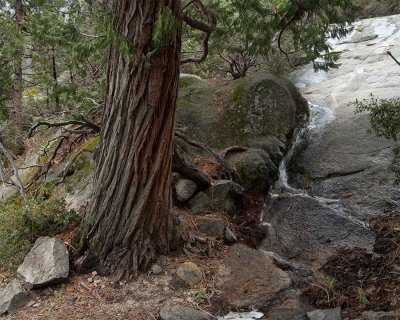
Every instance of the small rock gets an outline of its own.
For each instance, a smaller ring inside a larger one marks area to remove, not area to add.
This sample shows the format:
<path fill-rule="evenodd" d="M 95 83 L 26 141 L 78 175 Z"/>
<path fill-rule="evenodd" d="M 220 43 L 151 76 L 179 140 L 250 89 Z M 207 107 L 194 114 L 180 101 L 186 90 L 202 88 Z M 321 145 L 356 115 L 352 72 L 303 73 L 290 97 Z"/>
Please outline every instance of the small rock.
<path fill-rule="evenodd" d="M 2 290 L 0 292 L 0 315 L 7 313 L 9 314 L 15 312 L 21 307 L 27 304 L 33 297 L 33 293 L 25 289 L 22 283 L 18 279 L 14 279 Z"/>
<path fill-rule="evenodd" d="M 185 262 L 178 267 L 176 275 L 183 283 L 189 287 L 193 287 L 194 286 L 200 282 L 202 278 L 202 272 L 200 268 L 195 264 L 192 262 Z"/>
<path fill-rule="evenodd" d="M 196 183 L 190 180 L 186 179 L 179 179 L 176 184 L 175 187 L 178 201 L 180 202 L 184 202 L 188 200 L 196 193 L 197 189 Z"/>
<path fill-rule="evenodd" d="M 91 273 L 94 278 L 97 274 L 98 275 L 97 271 L 94 271 Z"/>
<path fill-rule="evenodd" d="M 312 311 L 307 313 L 308 318 L 311 320 L 341 320 L 341 310 L 340 308 L 336 308 L 334 309 L 330 309 L 320 310 L 322 309 Z"/>
<path fill-rule="evenodd" d="M 158 275 L 162 273 L 163 271 L 162 267 L 160 265 L 156 264 L 154 264 L 151 268 L 151 273 L 155 275 Z"/>
<path fill-rule="evenodd" d="M 197 229 L 202 233 L 208 236 L 211 236 L 222 237 L 224 233 L 225 223 L 223 219 L 213 218 L 199 218 L 196 222 Z"/>
<path fill-rule="evenodd" d="M 47 237 L 39 237 L 36 241 L 33 247 L 24 260 L 23 264 L 18 269 L 18 274 L 26 283 L 29 287 L 34 288 L 41 287 L 52 284 L 58 283 L 67 279 L 69 272 L 69 261 L 68 250 L 61 240 Z"/>
<path fill-rule="evenodd" d="M 237 238 L 233 231 L 229 228 L 225 228 L 225 238 L 226 242 L 230 243 L 234 243 L 237 242 Z"/>
<path fill-rule="evenodd" d="M 51 288 L 45 288 L 47 289 L 43 290 L 42 294 L 46 296 L 49 296 L 53 295 L 54 292 L 53 291 Z"/>
<path fill-rule="evenodd" d="M 41 304 L 40 303 L 36 303 L 32 305 L 32 308 L 36 308 L 40 307 Z"/>
<path fill-rule="evenodd" d="M 94 282 L 94 279 L 91 277 L 90 276 L 87 280 L 87 282 L 92 283 Z"/>
<path fill-rule="evenodd" d="M 207 313 L 194 309 L 182 306 L 166 306 L 160 310 L 160 319 L 163 320 L 215 320 L 217 319 L 213 316 Z"/>

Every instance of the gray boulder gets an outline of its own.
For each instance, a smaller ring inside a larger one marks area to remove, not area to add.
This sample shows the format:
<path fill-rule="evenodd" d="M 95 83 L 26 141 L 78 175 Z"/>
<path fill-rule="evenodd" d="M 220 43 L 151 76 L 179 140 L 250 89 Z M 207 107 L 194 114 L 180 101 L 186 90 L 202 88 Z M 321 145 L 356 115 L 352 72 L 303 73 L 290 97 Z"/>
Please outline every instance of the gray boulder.
<path fill-rule="evenodd" d="M 285 135 L 294 129 L 298 122 L 308 114 L 308 106 L 306 101 L 291 82 L 286 78 L 268 73 L 258 73 L 237 81 L 233 81 L 227 84 L 215 85 L 211 86 L 207 82 L 192 76 L 181 77 L 177 111 L 177 122 L 180 129 L 193 139 L 215 148 L 222 148 L 234 145 L 247 145 L 254 138 Z"/>
<path fill-rule="evenodd" d="M 186 179 L 179 179 L 176 184 L 175 187 L 176 192 L 177 196 L 177 200 L 180 202 L 184 202 L 188 200 L 196 193 L 197 189 L 196 183 L 190 180 Z"/>
<path fill-rule="evenodd" d="M 183 306 L 166 306 L 161 309 L 160 314 L 160 319 L 163 320 L 216 320 L 216 318 L 210 314 L 194 309 Z"/>
<path fill-rule="evenodd" d="M 341 309 L 339 308 L 334 308 L 336 309 L 315 310 L 307 313 L 308 319 L 313 320 L 341 320 Z"/>
<path fill-rule="evenodd" d="M 195 214 L 201 214 L 205 213 L 223 211 L 233 215 L 237 213 L 241 208 L 245 190 L 239 185 L 229 180 L 220 180 L 205 191 L 197 193 L 193 198 L 188 201 L 188 209 Z"/>
<path fill-rule="evenodd" d="M 68 278 L 69 270 L 69 259 L 68 250 L 61 240 L 47 237 L 39 237 L 36 241 L 33 247 L 24 260 L 23 264 L 17 270 L 19 277 L 24 280 L 27 285 L 32 288 L 42 287 L 48 285 L 61 282 Z"/>
<path fill-rule="evenodd" d="M 225 223 L 223 219 L 217 218 L 210 218 L 202 217 L 198 219 L 197 218 L 196 225 L 197 229 L 202 233 L 208 236 L 222 237 L 224 233 Z"/>
<path fill-rule="evenodd" d="M 223 111 L 223 120 L 220 126 L 219 130 L 229 136 L 233 144 L 238 144 L 247 145 L 254 138 L 261 137 L 287 135 L 291 131 L 308 117 L 309 110 L 307 101 L 301 95 L 294 85 L 286 78 L 268 73 L 262 72 L 247 77 L 235 84 L 231 98 L 231 102 L 227 104 Z"/>
<path fill-rule="evenodd" d="M 31 300 L 33 296 L 33 292 L 27 290 L 19 279 L 14 279 L 2 290 L 0 292 L 0 315 L 13 313 L 26 304 Z"/>
<path fill-rule="evenodd" d="M 262 307 L 268 305 L 269 302 L 273 301 L 279 296 L 281 292 L 289 288 L 291 284 L 291 280 L 287 273 L 277 267 L 273 260 L 262 251 L 252 249 L 242 244 L 235 244 L 230 249 L 229 253 L 224 259 L 219 269 L 217 279 L 217 288 L 222 291 L 228 302 L 234 308 L 241 308 Z"/>
<path fill-rule="evenodd" d="M 248 193 L 256 195 L 266 190 L 276 179 L 278 171 L 276 166 L 269 157 L 266 151 L 259 149 L 248 149 L 245 151 L 230 153 L 227 155 L 227 159 L 236 169 L 240 179 L 240 183 Z"/>

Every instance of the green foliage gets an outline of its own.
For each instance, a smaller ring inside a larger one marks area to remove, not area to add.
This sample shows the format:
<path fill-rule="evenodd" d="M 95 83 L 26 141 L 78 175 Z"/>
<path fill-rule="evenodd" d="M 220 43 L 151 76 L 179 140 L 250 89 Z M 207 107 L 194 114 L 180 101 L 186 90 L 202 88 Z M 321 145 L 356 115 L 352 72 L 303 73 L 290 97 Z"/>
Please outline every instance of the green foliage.
<path fill-rule="evenodd" d="M 336 289 L 337 283 L 337 279 L 334 277 L 328 275 L 324 277 L 324 281 L 325 287 L 329 290 L 334 291 Z"/>
<path fill-rule="evenodd" d="M 400 132 L 400 99 L 379 99 L 375 97 L 371 94 L 371 99 L 357 100 L 349 106 L 355 106 L 355 112 L 358 113 L 364 112 L 368 112 L 369 114 L 372 130 L 375 135 L 379 137 L 383 137 L 387 139 L 391 139 L 397 142 L 397 136 Z"/>
<path fill-rule="evenodd" d="M 161 51 L 170 46 L 172 42 L 176 37 L 177 32 L 178 32 L 180 27 L 180 23 L 174 15 L 172 11 L 167 6 L 158 16 L 154 26 L 153 35 L 152 40 L 153 38 L 153 45 L 157 51 Z"/>
<path fill-rule="evenodd" d="M 352 29 L 350 24 L 354 19 L 354 15 L 359 8 L 353 4 L 353 0 L 304 0 L 300 1 L 286 0 L 253 0 L 249 1 L 235 0 L 214 1 L 210 0 L 206 4 L 216 15 L 218 23 L 217 29 L 211 37 L 210 54 L 212 62 L 220 54 L 227 56 L 236 52 L 243 52 L 248 56 L 253 56 L 261 62 L 272 63 L 278 61 L 273 57 L 282 56 L 281 49 L 290 57 L 300 52 L 312 61 L 316 70 L 334 68 L 338 67 L 339 53 L 333 52 L 328 40 L 329 38 L 338 39 L 350 33 Z M 202 35 L 198 32 L 185 29 L 184 36 L 183 51 L 192 52 L 199 50 L 198 45 L 201 41 Z M 279 66 L 280 70 L 285 70 L 289 64 L 280 59 L 285 67 Z M 220 59 L 219 64 L 223 64 Z"/>
<path fill-rule="evenodd" d="M 358 294 L 358 298 L 360 303 L 366 305 L 370 304 L 369 300 L 368 300 L 364 290 L 362 288 L 358 288 L 357 290 Z"/>
<path fill-rule="evenodd" d="M 20 263 L 37 237 L 47 235 L 53 235 L 67 230 L 71 223 L 79 221 L 80 218 L 78 214 L 72 210 L 68 211 L 65 210 L 65 202 L 59 199 L 55 200 L 49 200 L 31 199 L 29 202 L 29 210 L 23 203 L 22 198 L 16 197 L 11 201 L 0 204 L 0 267 L 10 268 L 14 267 Z"/>
<path fill-rule="evenodd" d="M 207 298 L 205 289 L 204 288 L 200 288 L 196 291 L 194 299 L 197 303 L 202 304 L 206 302 L 207 302 Z"/>

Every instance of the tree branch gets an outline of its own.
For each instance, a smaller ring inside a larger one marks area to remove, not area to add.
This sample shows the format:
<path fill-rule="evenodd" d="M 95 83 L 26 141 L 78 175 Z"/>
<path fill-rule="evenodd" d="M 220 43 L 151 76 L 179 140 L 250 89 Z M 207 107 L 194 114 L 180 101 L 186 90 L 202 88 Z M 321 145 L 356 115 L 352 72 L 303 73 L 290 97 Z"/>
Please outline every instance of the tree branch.
<path fill-rule="evenodd" d="M 100 131 L 100 126 L 90 122 L 84 118 L 82 116 L 82 121 L 75 120 L 71 120 L 63 122 L 57 123 L 52 123 L 44 121 L 39 122 L 29 129 L 28 136 L 30 138 L 38 127 L 42 126 L 46 126 L 47 128 L 54 127 L 62 127 L 70 125 L 79 125 L 83 127 L 87 127 L 93 130 L 94 132 L 99 133 Z"/>
<path fill-rule="evenodd" d="M 205 60 L 208 55 L 209 49 L 209 40 L 212 33 L 215 30 L 217 22 L 215 15 L 205 7 L 201 0 L 192 0 L 186 7 L 192 4 L 196 7 L 198 12 L 204 17 L 208 19 L 208 25 L 202 22 L 194 19 L 186 15 L 183 15 L 183 21 L 189 26 L 195 29 L 203 32 L 204 34 L 203 41 L 202 39 L 203 52 L 201 56 L 197 58 L 192 57 L 181 60 L 181 64 L 193 62 L 195 63 L 199 63 Z"/>

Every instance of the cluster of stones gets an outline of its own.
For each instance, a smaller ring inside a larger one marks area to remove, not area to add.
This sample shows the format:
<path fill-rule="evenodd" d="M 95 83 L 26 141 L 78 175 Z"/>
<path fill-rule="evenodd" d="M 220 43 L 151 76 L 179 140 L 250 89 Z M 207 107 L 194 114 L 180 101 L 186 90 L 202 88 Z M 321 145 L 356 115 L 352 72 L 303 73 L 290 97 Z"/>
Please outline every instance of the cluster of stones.
<path fill-rule="evenodd" d="M 51 285 L 60 283 L 67 280 L 69 272 L 69 256 L 67 248 L 61 240 L 47 237 L 38 238 L 33 247 L 24 260 L 17 272 L 17 277 L 10 282 L 4 289 L 0 291 L 0 315 L 13 313 L 23 306 L 27 304 L 37 296 L 37 291 Z"/>

